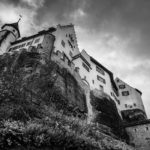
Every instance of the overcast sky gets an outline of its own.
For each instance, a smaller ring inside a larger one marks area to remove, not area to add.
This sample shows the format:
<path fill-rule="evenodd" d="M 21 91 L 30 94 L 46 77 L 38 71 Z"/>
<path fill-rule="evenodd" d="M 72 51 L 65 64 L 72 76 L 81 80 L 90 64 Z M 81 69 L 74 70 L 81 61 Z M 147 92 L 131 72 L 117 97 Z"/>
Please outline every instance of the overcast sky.
<path fill-rule="evenodd" d="M 114 75 L 120 78 L 126 82 L 130 85 L 144 92 L 142 96 L 148 117 L 150 118 L 150 99 L 150 53 L 150 0 L 0 0 L 0 25 L 5 23 L 14 22 L 18 20 L 20 13 L 23 17 L 20 26 L 21 35 L 26 36 L 30 35 L 44 28 L 59 24 L 66 24 L 73 23 L 77 34 L 78 42 L 80 50 L 84 49 L 92 56 L 114 73 Z"/>

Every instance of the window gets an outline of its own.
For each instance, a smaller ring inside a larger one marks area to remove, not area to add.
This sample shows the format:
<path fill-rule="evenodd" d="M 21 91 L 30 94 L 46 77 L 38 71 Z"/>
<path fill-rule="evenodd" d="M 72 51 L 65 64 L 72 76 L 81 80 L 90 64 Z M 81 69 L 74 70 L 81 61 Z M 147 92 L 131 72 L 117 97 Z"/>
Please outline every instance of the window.
<path fill-rule="evenodd" d="M 106 84 L 106 83 L 105 79 L 104 79 L 98 75 L 97 76 L 97 80 L 101 81 L 102 83 Z"/>
<path fill-rule="evenodd" d="M 64 48 L 65 47 L 65 43 L 62 39 L 61 44 Z"/>
<path fill-rule="evenodd" d="M 102 85 L 100 85 L 100 90 L 103 91 L 104 89 Z"/>
<path fill-rule="evenodd" d="M 38 43 L 40 40 L 41 39 L 36 39 L 34 43 Z"/>
<path fill-rule="evenodd" d="M 26 46 L 31 45 L 32 41 L 28 42 L 27 42 Z"/>
<path fill-rule="evenodd" d="M 82 63 L 82 65 L 89 73 L 89 67 L 84 63 Z"/>
<path fill-rule="evenodd" d="M 119 89 L 125 89 L 125 85 L 119 85 Z"/>
<path fill-rule="evenodd" d="M 102 74 L 103 76 L 105 74 L 104 70 L 101 68 L 97 66 L 96 67 L 96 71 Z"/>
<path fill-rule="evenodd" d="M 16 46 L 11 49 L 14 50 L 15 50 L 23 47 L 27 44 L 25 43 L 23 44 L 21 44 Z"/>
<path fill-rule="evenodd" d="M 94 85 L 94 80 L 92 80 L 92 81 Z"/>
<path fill-rule="evenodd" d="M 127 104 L 125 104 L 126 109 L 127 108 Z"/>
<path fill-rule="evenodd" d="M 69 37 L 72 42 L 74 42 L 73 35 L 71 34 L 69 34 Z"/>
<path fill-rule="evenodd" d="M 129 91 L 123 91 L 122 94 L 122 96 L 128 96 L 129 95 Z"/>
<path fill-rule="evenodd" d="M 136 106 L 135 102 L 134 104 L 133 104 L 135 108 Z"/>
<path fill-rule="evenodd" d="M 72 58 L 73 56 L 73 55 L 71 51 L 70 50 L 69 54 Z"/>
<path fill-rule="evenodd" d="M 146 130 L 148 130 L 148 127 L 146 127 Z"/>
<path fill-rule="evenodd" d="M 138 129 L 134 129 L 136 133 L 137 130 Z"/>
<path fill-rule="evenodd" d="M 73 49 L 73 46 L 69 40 L 68 41 L 69 46 Z"/>
<path fill-rule="evenodd" d="M 115 80 L 118 82 L 119 82 L 119 79 Z"/>
<path fill-rule="evenodd" d="M 111 91 L 111 96 L 113 96 L 114 95 Z"/>

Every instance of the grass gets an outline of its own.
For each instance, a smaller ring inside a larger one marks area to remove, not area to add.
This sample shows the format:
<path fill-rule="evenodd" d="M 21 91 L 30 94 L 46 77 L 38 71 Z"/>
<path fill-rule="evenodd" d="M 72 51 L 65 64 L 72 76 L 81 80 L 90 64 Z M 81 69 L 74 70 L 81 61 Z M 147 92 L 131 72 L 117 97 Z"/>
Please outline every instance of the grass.
<path fill-rule="evenodd" d="M 8 120 L 4 120 L 0 122 L 0 149 L 44 149 L 54 149 L 54 148 L 66 150 L 73 150 L 71 149 L 78 150 L 114 150 L 120 150 L 124 148 L 122 147 L 127 147 L 128 149 L 132 149 L 131 147 L 122 142 L 118 139 L 112 134 L 110 129 L 106 126 L 98 124 L 87 124 L 87 122 L 78 118 L 70 117 L 64 115 L 62 111 L 60 112 L 57 111 L 52 108 L 51 108 L 47 111 L 47 115 L 42 119 L 37 119 L 31 120 L 25 123 L 24 123 L 20 121 Z"/>

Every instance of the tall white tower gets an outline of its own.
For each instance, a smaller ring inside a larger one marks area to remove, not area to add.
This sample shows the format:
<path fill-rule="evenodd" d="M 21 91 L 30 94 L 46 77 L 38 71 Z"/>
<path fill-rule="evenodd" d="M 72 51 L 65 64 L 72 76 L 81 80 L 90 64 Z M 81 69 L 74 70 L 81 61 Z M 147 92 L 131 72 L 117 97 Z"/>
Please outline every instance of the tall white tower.
<path fill-rule="evenodd" d="M 18 22 L 10 24 L 5 24 L 1 27 L 0 36 L 0 55 L 1 55 L 6 52 L 7 52 L 7 51 L 11 45 L 11 43 L 17 40 L 20 36 L 19 25 L 18 27 L 19 20 Z"/>

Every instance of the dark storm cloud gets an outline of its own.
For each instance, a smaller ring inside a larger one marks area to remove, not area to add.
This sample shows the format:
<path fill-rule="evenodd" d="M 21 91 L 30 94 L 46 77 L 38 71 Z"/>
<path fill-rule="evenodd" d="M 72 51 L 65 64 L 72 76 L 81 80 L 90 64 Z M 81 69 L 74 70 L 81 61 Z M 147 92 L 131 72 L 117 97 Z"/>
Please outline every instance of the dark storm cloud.
<path fill-rule="evenodd" d="M 47 22 L 51 22 L 52 18 L 51 18 L 52 16 L 57 23 L 62 23 L 66 24 L 68 23 L 75 22 L 70 18 L 70 14 L 74 11 L 79 8 L 83 5 L 85 0 L 45 0 L 44 6 L 43 7 L 39 9 L 39 12 L 37 16 L 37 23 L 39 24 L 46 20 Z"/>
<path fill-rule="evenodd" d="M 26 0 L 0 0 L 0 2 L 4 3 L 5 4 L 10 4 L 14 6 L 14 7 L 21 6 L 19 7 L 31 9 L 34 7 L 31 5 L 30 6 L 30 1 Z M 34 1 L 38 2 L 37 3 L 41 0 L 31 0 L 31 2 Z"/>
<path fill-rule="evenodd" d="M 37 22 L 35 23 L 40 24 L 44 22 L 52 23 L 52 17 L 55 23 L 62 23 L 66 24 L 71 22 L 89 30 L 95 31 L 95 33 L 104 32 L 114 34 L 118 36 L 124 40 L 128 40 L 130 39 L 127 51 L 127 53 L 129 48 L 131 54 L 146 58 L 150 56 L 150 29 L 149 31 L 150 25 L 150 0 L 45 0 L 45 5 L 39 9 L 38 14 L 36 18 Z M 79 9 L 80 9 L 87 15 L 81 19 L 75 19 L 70 17 L 72 13 Z"/>
<path fill-rule="evenodd" d="M 90 22 L 86 24 L 90 25 L 91 29 L 93 26 L 96 31 L 100 29 L 107 32 L 112 32 L 112 34 L 116 34 L 122 38 L 123 39 L 127 39 L 131 38 L 127 52 L 129 52 L 135 54 L 140 55 L 140 57 L 149 57 L 150 55 L 150 49 L 149 51 L 150 45 L 150 15 L 150 1 L 146 0 L 96 0 L 92 1 L 88 0 L 88 6 L 86 7 L 85 12 L 88 13 L 89 18 Z"/>

